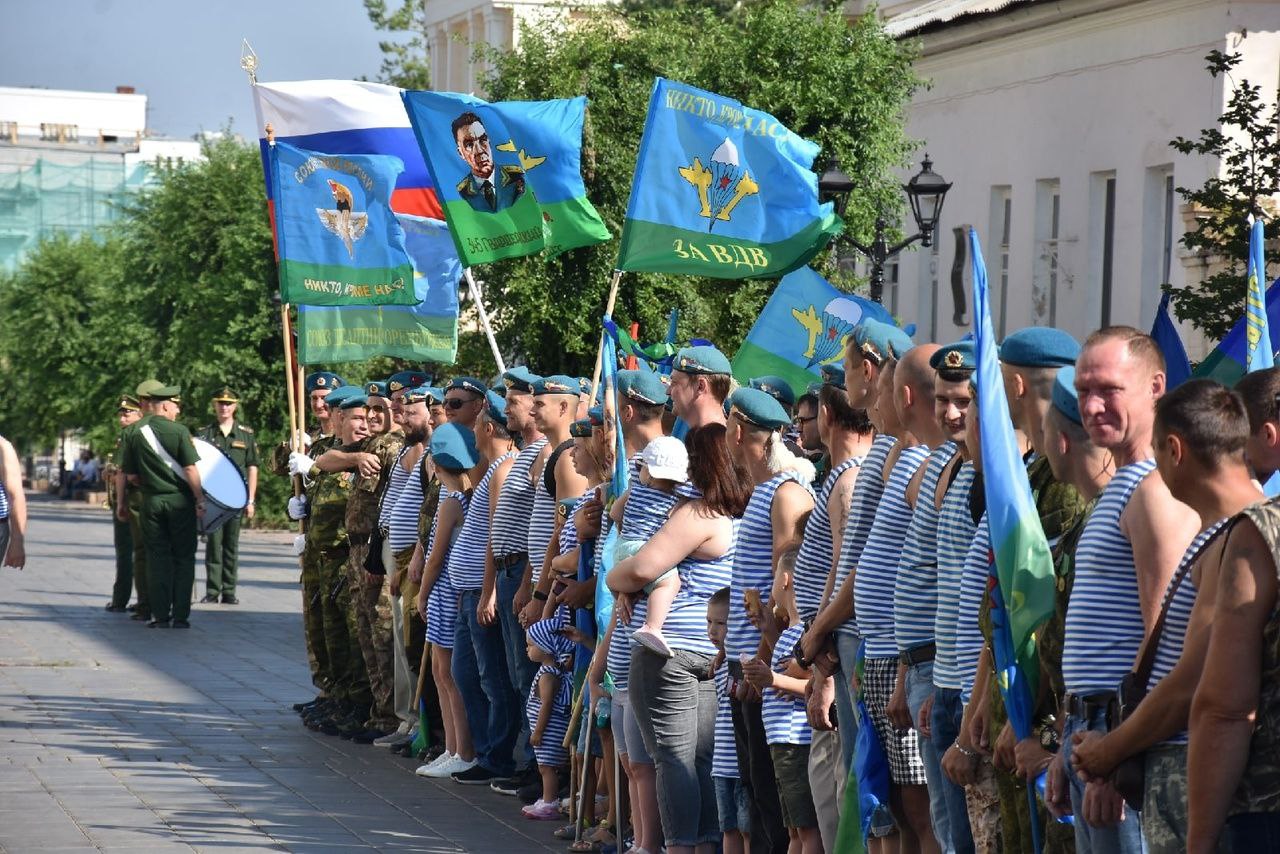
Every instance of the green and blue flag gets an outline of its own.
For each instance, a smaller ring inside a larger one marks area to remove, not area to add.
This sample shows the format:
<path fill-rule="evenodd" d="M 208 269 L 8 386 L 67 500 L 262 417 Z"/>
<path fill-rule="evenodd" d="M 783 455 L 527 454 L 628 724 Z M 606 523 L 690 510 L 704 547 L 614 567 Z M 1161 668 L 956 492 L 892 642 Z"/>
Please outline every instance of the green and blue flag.
<path fill-rule="evenodd" d="M 293 304 L 338 306 L 411 305 L 418 303 L 413 286 L 413 267 L 405 247 L 404 231 L 390 206 L 391 195 L 404 164 L 396 157 L 383 155 L 325 154 L 280 142 L 269 145 L 269 175 L 274 187 L 274 221 L 282 301 Z"/>
<path fill-rule="evenodd" d="M 588 199 L 580 168 L 586 97 L 545 101 L 489 103 L 468 95 L 412 90 L 401 95 L 464 267 L 543 252 L 550 257 L 565 251 L 606 241 L 611 235 Z"/>
<path fill-rule="evenodd" d="M 1251 221 L 1247 272 L 1246 323 L 1246 372 L 1275 367 L 1275 363 L 1263 288 L 1265 279 L 1264 226 L 1260 216 Z"/>
<path fill-rule="evenodd" d="M 652 93 L 621 238 L 617 268 L 626 271 L 672 273 L 731 279 L 780 276 L 807 263 L 844 226 L 830 203 L 818 204 L 816 175 L 810 170 L 819 146 L 798 136 L 772 116 L 727 97 L 657 77 Z"/>

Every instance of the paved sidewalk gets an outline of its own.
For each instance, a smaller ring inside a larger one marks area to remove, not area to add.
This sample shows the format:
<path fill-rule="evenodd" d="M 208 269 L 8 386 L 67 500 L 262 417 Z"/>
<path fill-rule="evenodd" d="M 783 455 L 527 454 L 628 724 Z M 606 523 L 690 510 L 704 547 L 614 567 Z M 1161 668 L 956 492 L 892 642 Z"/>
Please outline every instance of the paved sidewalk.
<path fill-rule="evenodd" d="M 63 502 L 33 501 L 25 571 L 0 573 L 0 851 L 320 851 L 525 852 L 565 849 L 549 836 L 555 824 L 523 820 L 516 801 L 481 788 L 423 780 L 411 774 L 417 762 L 307 731 L 288 706 L 312 696 L 302 640 L 297 565 L 287 552 L 292 535 L 244 532 L 237 606 L 196 605 L 190 630 L 150 630 L 123 615 L 104 612 L 115 569 L 108 512 Z M 203 596 L 203 569 L 198 565 L 198 588 Z"/>

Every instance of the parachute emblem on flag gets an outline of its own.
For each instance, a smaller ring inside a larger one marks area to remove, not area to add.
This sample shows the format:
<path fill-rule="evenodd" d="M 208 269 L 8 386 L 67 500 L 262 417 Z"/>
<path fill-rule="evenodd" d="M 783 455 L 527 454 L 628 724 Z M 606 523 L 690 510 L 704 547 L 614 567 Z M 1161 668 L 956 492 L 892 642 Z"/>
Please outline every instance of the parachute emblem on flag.
<path fill-rule="evenodd" d="M 679 175 L 697 190 L 700 206 L 699 216 L 709 220 L 708 231 L 712 230 L 717 220 L 728 222 L 734 209 L 747 196 L 757 194 L 761 188 L 741 166 L 738 150 L 726 137 L 709 158 L 710 168 L 704 167 L 698 157 L 694 158 L 692 165 L 678 168 Z"/>
<path fill-rule="evenodd" d="M 336 204 L 336 209 L 316 209 L 320 220 L 327 230 L 335 235 L 342 241 L 350 256 L 354 261 L 354 244 L 365 235 L 368 223 L 368 213 L 356 213 L 352 210 L 354 198 L 351 190 L 342 184 L 331 179 L 326 179 Z"/>
<path fill-rule="evenodd" d="M 846 297 L 836 297 L 826 304 L 820 316 L 812 305 L 803 312 L 792 308 L 792 313 L 796 320 L 808 333 L 810 343 L 803 354 L 808 360 L 806 368 L 811 368 L 842 357 L 847 338 L 863 316 L 863 309 L 857 302 Z"/>

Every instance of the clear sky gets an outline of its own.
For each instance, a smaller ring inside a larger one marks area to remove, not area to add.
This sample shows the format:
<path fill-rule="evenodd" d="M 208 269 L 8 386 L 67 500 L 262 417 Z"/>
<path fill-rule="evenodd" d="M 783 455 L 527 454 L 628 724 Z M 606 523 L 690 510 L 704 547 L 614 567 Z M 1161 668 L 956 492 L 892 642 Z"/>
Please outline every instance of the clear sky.
<path fill-rule="evenodd" d="M 377 43 L 384 37 L 369 22 L 361 0 L 0 0 L 0 85 L 114 92 L 116 85 L 131 85 L 148 97 L 148 126 L 159 135 L 186 138 L 201 130 L 220 130 L 231 119 L 233 130 L 251 139 L 257 135 L 250 89 L 239 62 L 242 39 L 247 38 L 258 55 L 260 81 L 377 78 L 382 56 Z"/>

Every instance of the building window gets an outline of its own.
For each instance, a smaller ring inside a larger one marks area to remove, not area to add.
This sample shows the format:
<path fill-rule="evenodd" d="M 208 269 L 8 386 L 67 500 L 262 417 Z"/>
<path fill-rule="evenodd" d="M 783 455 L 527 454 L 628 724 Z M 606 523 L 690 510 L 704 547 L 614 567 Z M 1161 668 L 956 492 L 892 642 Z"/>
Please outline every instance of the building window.
<path fill-rule="evenodd" d="M 1162 267 L 1161 284 L 1170 283 L 1170 279 L 1175 242 L 1174 229 L 1175 202 L 1176 192 L 1172 170 L 1170 169 L 1164 180 L 1164 223 L 1163 228 L 1164 242 L 1162 256 Z"/>
<path fill-rule="evenodd" d="M 1114 172 L 1104 172 L 1091 175 L 1090 196 L 1090 257 L 1092 277 L 1098 285 L 1100 326 L 1105 327 L 1111 325 L 1113 289 L 1114 249 L 1116 206 L 1116 177 Z"/>
<path fill-rule="evenodd" d="M 1059 274 L 1060 201 L 1061 197 L 1059 179 L 1039 180 L 1036 185 L 1035 216 L 1035 229 L 1036 247 L 1032 293 L 1032 323 L 1038 325 L 1056 326 L 1056 315 Z"/>
<path fill-rule="evenodd" d="M 998 337 L 1003 338 L 1006 331 L 1008 296 L 1012 199 L 1011 186 L 997 186 L 992 188 L 990 229 L 989 233 L 997 240 L 992 254 L 996 275 L 990 277 L 997 283 L 999 292 L 998 299 L 992 294 L 993 310 L 993 322 Z"/>

